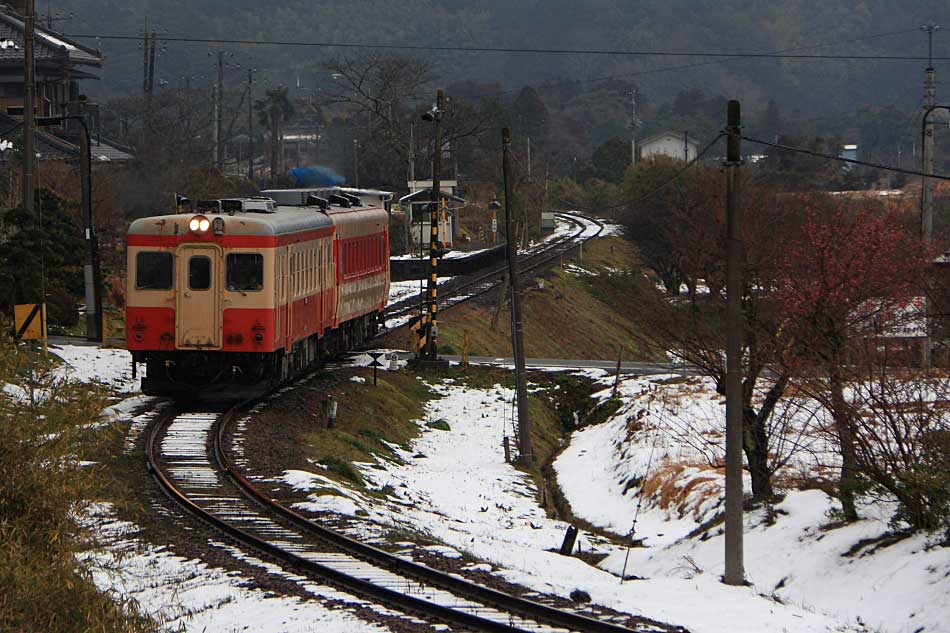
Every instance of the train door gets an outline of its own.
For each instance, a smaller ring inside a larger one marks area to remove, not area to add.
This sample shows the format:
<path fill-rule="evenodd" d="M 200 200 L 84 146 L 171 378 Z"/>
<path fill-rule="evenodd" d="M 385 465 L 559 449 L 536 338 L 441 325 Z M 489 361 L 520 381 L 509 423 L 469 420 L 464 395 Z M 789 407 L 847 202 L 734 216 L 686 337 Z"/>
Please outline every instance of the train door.
<path fill-rule="evenodd" d="M 212 245 L 184 244 L 178 248 L 176 255 L 177 265 L 177 277 L 180 281 L 176 286 L 176 343 L 179 348 L 219 349 L 221 345 L 221 253 L 219 247 Z"/>

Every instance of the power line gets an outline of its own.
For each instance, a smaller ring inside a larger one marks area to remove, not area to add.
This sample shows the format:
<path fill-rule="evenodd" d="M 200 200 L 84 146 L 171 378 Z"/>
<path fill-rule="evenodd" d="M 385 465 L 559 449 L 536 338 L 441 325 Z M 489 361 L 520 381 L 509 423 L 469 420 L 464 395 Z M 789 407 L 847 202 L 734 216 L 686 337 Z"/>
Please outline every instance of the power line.
<path fill-rule="evenodd" d="M 880 169 L 887 171 L 943 180 L 950 180 L 950 176 L 939 175 L 935 174 L 929 174 L 915 170 L 905 169 L 893 166 L 847 158 L 823 153 L 811 150 L 766 141 L 745 136 L 741 136 L 742 139 L 756 144 L 826 159 Z"/>
<path fill-rule="evenodd" d="M 655 67 L 639 71 L 633 71 L 573 81 L 577 84 L 588 84 L 619 79 L 630 78 L 673 71 L 685 70 L 735 61 L 742 61 L 742 57 L 729 57 L 723 58 L 670 66 Z M 832 42 L 828 42 L 793 48 L 781 49 L 771 52 L 771 54 L 781 54 L 858 42 L 875 39 L 920 32 L 917 28 L 889 32 L 877 33 L 862 37 Z M 501 97 L 518 92 L 525 87 L 521 87 L 473 96 L 470 99 L 479 99 Z"/>
<path fill-rule="evenodd" d="M 641 76 L 679 70 L 686 70 L 699 67 L 741 60 L 743 57 L 730 57 L 723 59 L 717 59 L 672 66 L 666 66 L 605 76 L 583 80 L 583 83 L 590 83 L 615 79 Z M 873 34 L 858 38 L 791 48 L 781 49 L 764 54 L 778 55 L 782 54 L 859 42 L 874 39 L 920 32 L 917 28 Z"/>
<path fill-rule="evenodd" d="M 535 48 L 475 46 L 445 46 L 341 42 L 302 41 L 296 40 L 265 40 L 162 36 L 162 40 L 170 42 L 246 45 L 263 45 L 363 49 L 379 49 L 442 52 L 513 53 L 536 54 L 574 54 L 608 56 L 657 57 L 706 57 L 730 59 L 785 59 L 863 61 L 927 61 L 927 57 L 907 55 L 857 55 L 813 54 L 770 52 L 746 52 L 681 51 Z M 104 40 L 139 41 L 139 36 L 80 33 L 70 33 L 67 37 L 80 38 L 95 38 Z M 939 61 L 950 61 L 950 57 L 934 57 Z"/>

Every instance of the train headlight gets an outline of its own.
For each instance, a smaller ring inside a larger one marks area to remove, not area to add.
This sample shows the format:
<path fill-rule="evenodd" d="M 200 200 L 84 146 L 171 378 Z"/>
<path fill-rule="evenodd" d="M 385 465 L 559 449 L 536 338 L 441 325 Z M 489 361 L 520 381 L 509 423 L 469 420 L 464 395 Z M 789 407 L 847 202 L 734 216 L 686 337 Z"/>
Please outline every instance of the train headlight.
<path fill-rule="evenodd" d="M 189 228 L 192 232 L 203 233 L 207 231 L 212 223 L 204 216 L 194 216 L 189 223 Z"/>

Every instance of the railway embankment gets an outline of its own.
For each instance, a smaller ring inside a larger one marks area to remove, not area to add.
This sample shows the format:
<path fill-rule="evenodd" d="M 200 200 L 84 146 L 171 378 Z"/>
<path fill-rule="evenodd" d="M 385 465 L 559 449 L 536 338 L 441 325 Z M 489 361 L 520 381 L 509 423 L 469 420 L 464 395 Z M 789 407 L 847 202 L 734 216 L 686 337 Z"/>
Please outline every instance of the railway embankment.
<path fill-rule="evenodd" d="M 525 296 L 523 308 L 526 355 L 537 358 L 614 359 L 622 351 L 625 360 L 666 360 L 663 356 L 653 351 L 630 346 L 637 327 L 637 306 L 632 304 L 633 288 L 649 282 L 640 272 L 633 246 L 621 237 L 612 236 L 588 241 L 580 253 L 565 259 L 524 281 Z M 462 353 L 467 333 L 469 354 L 489 356 L 510 356 L 511 342 L 508 304 L 498 307 L 499 291 L 493 291 L 477 299 L 440 312 L 440 346 L 444 353 Z M 383 344 L 398 348 L 406 347 L 409 335 L 407 328 L 399 328 L 385 336 Z"/>

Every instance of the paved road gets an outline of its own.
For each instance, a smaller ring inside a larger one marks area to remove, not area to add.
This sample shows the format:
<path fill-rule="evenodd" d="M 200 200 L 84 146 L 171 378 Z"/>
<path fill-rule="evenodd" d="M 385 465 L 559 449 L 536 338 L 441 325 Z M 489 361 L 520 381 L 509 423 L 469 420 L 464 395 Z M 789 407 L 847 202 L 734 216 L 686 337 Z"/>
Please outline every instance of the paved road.
<path fill-rule="evenodd" d="M 610 372 L 616 371 L 616 360 L 606 360 L 554 359 L 528 358 L 525 366 L 530 369 L 553 368 L 576 369 L 601 369 Z M 638 362 L 622 362 L 620 373 L 642 375 L 669 374 L 687 375 L 696 373 L 694 369 L 682 364 Z M 507 357 L 469 356 L 470 364 L 501 366 L 514 366 L 514 358 Z M 461 356 L 453 355 L 444 355 L 440 358 L 453 362 L 461 362 Z M 400 352 L 399 357 L 404 360 L 412 357 L 408 352 Z"/>

